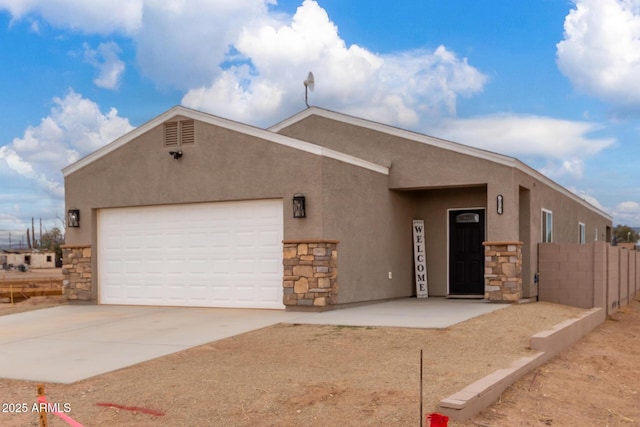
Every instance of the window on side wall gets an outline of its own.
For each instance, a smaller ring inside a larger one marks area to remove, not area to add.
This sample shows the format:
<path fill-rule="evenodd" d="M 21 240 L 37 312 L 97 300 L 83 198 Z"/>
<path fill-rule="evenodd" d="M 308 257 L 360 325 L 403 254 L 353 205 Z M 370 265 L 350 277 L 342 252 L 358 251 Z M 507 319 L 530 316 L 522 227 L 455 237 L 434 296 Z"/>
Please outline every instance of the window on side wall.
<path fill-rule="evenodd" d="M 586 227 L 584 223 L 580 222 L 579 223 L 579 243 L 581 244 L 585 244 L 586 242 Z"/>
<path fill-rule="evenodd" d="M 542 208 L 542 243 L 551 243 L 553 235 L 553 215 L 551 211 Z"/>

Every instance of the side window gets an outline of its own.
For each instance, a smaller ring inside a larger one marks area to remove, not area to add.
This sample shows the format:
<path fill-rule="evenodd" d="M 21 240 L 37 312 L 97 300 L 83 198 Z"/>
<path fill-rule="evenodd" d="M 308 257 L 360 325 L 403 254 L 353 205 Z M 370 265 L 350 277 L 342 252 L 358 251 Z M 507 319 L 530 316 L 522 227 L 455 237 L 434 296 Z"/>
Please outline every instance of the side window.
<path fill-rule="evenodd" d="M 553 236 L 553 215 L 551 211 L 542 208 L 542 243 L 551 243 Z"/>
<path fill-rule="evenodd" d="M 579 223 L 579 243 L 581 244 L 585 244 L 586 242 L 586 226 L 584 223 L 580 222 Z"/>

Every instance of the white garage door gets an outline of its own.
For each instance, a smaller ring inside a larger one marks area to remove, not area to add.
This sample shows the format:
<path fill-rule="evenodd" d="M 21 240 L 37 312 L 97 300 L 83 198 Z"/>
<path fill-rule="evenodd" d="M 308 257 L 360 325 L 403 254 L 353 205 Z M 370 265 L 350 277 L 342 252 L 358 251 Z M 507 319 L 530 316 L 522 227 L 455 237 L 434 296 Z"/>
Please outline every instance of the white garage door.
<path fill-rule="evenodd" d="M 98 273 L 100 304 L 110 304 L 264 308 L 284 308 L 282 297 L 282 271 L 283 207 L 281 200 L 249 201 L 106 209 L 98 211 Z"/>

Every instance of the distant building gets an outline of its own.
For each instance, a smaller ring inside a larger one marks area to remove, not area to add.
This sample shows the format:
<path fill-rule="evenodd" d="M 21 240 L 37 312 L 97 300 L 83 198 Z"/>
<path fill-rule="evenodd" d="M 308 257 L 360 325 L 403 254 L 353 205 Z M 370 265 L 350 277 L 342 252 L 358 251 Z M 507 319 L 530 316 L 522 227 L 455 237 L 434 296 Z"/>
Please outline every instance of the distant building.
<path fill-rule="evenodd" d="M 623 243 L 618 243 L 618 246 L 630 250 L 636 250 L 636 243 L 632 242 L 621 242 Z"/>
<path fill-rule="evenodd" d="M 46 268 L 55 268 L 55 252 L 43 252 L 36 250 L 25 249 L 19 250 L 3 250 L 0 256 L 0 263 L 5 269 L 9 266 L 27 265 L 31 268 L 41 269 Z"/>

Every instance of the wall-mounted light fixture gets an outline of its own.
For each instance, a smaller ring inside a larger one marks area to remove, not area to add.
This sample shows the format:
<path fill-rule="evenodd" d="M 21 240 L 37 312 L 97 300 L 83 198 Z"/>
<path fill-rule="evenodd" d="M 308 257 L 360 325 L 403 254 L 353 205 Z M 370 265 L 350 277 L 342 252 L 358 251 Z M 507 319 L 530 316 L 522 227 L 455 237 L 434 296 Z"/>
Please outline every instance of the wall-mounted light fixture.
<path fill-rule="evenodd" d="M 169 151 L 169 155 L 170 155 L 176 160 L 181 158 L 183 154 L 184 153 L 180 150 L 178 151 Z"/>
<path fill-rule="evenodd" d="M 67 226 L 70 227 L 79 227 L 80 221 L 80 211 L 77 209 L 69 209 L 67 215 Z"/>
<path fill-rule="evenodd" d="M 497 213 L 500 215 L 504 214 L 503 213 L 503 199 L 504 201 L 503 194 L 502 196 L 501 194 L 497 196 Z"/>
<path fill-rule="evenodd" d="M 295 193 L 292 200 L 293 202 L 293 218 L 306 218 L 305 203 L 305 196 L 299 193 Z"/>

